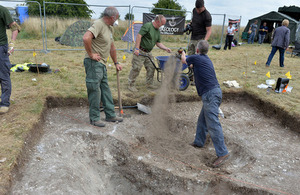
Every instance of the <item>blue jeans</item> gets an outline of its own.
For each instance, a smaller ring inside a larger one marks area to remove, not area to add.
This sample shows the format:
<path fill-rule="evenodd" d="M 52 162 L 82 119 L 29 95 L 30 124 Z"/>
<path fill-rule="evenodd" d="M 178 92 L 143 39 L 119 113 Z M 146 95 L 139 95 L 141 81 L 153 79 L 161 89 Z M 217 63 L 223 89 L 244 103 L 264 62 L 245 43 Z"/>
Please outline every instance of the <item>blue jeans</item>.
<path fill-rule="evenodd" d="M 251 32 L 251 33 L 248 39 L 248 43 L 249 45 L 251 41 L 251 44 L 253 44 L 255 36 L 255 32 Z"/>
<path fill-rule="evenodd" d="M 270 66 L 270 64 L 274 56 L 277 51 L 278 49 L 280 53 L 279 59 L 280 67 L 284 67 L 284 57 L 285 49 L 279 47 L 273 46 L 272 45 L 272 49 L 270 54 L 266 63 L 267 66 Z"/>
<path fill-rule="evenodd" d="M 264 42 L 265 36 L 266 35 L 259 34 L 259 44 L 262 44 Z"/>
<path fill-rule="evenodd" d="M 194 144 L 200 147 L 203 147 L 205 143 L 206 139 L 207 133 L 209 133 L 212 140 L 218 157 L 228 154 L 228 151 L 225 145 L 223 131 L 222 132 L 222 127 L 219 121 L 218 115 L 219 113 L 219 107 L 221 103 L 222 99 L 222 93 L 221 89 L 219 87 L 212 89 L 204 94 L 203 93 L 202 98 L 203 106 L 201 112 L 198 118 L 196 133 Z"/>
<path fill-rule="evenodd" d="M 0 107 L 3 106 L 9 107 L 10 105 L 10 99 L 12 87 L 11 86 L 10 72 L 11 64 L 9 60 L 8 53 L 8 46 L 7 44 L 5 45 L 0 46 L 0 75 L 1 93 L 1 98 Z"/>

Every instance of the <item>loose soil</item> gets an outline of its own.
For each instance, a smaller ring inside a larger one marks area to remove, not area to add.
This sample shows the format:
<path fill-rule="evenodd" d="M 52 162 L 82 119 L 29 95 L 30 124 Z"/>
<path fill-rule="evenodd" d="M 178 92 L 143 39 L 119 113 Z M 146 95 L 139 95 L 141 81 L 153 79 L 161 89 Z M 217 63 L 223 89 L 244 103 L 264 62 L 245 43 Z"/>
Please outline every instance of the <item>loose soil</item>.
<path fill-rule="evenodd" d="M 226 143 L 231 155 L 230 159 L 220 168 L 212 168 L 211 164 L 216 157 L 215 150 L 209 137 L 203 148 L 197 149 L 189 145 L 194 138 L 197 119 L 201 109 L 202 104 L 199 98 L 195 97 L 187 99 L 174 90 L 176 78 L 176 66 L 167 65 L 166 67 L 174 67 L 165 71 L 163 82 L 155 94 L 155 99 L 148 98 L 148 102 L 152 103 L 152 114 L 147 115 L 135 110 L 125 110 L 125 114 L 130 114 L 132 118 L 125 118 L 123 123 L 107 123 L 105 128 L 99 128 L 89 125 L 88 110 L 84 100 L 78 100 L 80 107 L 52 107 L 59 104 L 64 105 L 72 105 L 72 101 L 65 101 L 48 98 L 49 109 L 45 112 L 44 123 L 32 131 L 32 137 L 29 137 L 23 155 L 19 160 L 20 164 L 15 171 L 11 190 L 11 194 L 200 194 L 300 194 L 299 180 L 300 172 L 299 118 L 290 116 L 272 105 L 247 94 L 225 94 L 225 100 L 221 107 L 226 118 L 220 118 Z M 168 60 L 169 64 L 176 64 L 176 58 Z M 194 102 L 185 102 L 192 99 Z"/>
<path fill-rule="evenodd" d="M 77 107 L 49 108 L 45 114 L 45 123 L 39 130 L 43 133 L 36 145 L 27 149 L 28 157 L 23 159 L 24 163 L 15 173 L 11 190 L 11 194 L 199 194 L 299 194 L 300 162 L 300 138 L 298 133 L 285 126 L 276 118 L 270 117 L 261 111 L 253 99 L 246 95 L 229 95 L 220 106 L 226 118 L 220 118 L 227 146 L 231 154 L 230 160 L 220 168 L 212 168 L 211 164 L 216 157 L 213 145 L 209 137 L 204 148 L 199 149 L 193 148 L 188 144 L 193 141 L 197 119 L 201 109 L 202 104 L 200 100 L 192 102 L 169 103 L 163 116 L 153 110 L 152 115 L 147 115 L 135 110 L 124 110 L 126 115 L 130 114 L 131 118 L 125 118 L 123 123 L 106 123 L 106 128 L 98 128 L 88 124 L 88 107 L 84 106 Z M 157 120 L 159 115 L 164 120 Z"/>

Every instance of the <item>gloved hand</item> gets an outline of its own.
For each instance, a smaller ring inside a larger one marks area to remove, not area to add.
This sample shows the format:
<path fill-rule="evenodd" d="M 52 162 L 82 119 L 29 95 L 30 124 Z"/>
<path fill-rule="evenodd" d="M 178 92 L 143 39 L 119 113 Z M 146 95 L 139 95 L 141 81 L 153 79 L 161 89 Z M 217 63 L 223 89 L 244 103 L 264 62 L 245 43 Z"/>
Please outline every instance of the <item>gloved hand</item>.
<path fill-rule="evenodd" d="M 186 54 L 186 50 L 182 48 L 179 48 L 178 50 L 178 54 L 180 54 L 184 51 Z"/>
<path fill-rule="evenodd" d="M 177 58 L 181 60 L 181 55 L 183 51 L 186 53 L 186 50 L 182 48 L 179 48 L 177 52 L 178 52 L 176 55 Z"/>
<path fill-rule="evenodd" d="M 14 51 L 14 43 L 12 42 L 10 42 L 8 46 L 8 55 L 12 55 Z"/>

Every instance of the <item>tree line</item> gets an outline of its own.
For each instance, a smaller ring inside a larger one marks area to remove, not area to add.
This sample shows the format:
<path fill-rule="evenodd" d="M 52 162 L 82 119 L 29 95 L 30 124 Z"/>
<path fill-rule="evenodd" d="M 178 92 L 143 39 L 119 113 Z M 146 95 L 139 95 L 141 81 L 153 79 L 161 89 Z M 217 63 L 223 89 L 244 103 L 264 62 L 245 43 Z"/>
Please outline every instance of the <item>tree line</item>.
<path fill-rule="evenodd" d="M 83 0 L 72 0 L 72 3 L 77 4 L 82 4 L 83 6 L 74 5 L 58 4 L 46 4 L 46 15 L 49 16 L 54 16 L 64 18 L 91 18 L 91 17 L 94 12 L 89 8 L 87 3 Z M 185 16 L 185 11 L 187 10 L 176 1 L 178 0 L 158 0 L 158 2 L 153 4 L 154 8 L 150 11 L 154 14 L 172 15 L 179 16 Z M 39 16 L 40 12 L 39 7 L 37 3 L 27 2 L 26 4 L 28 7 L 28 14 L 31 16 Z M 70 0 L 47 0 L 47 2 L 70 3 Z M 134 14 L 130 13 L 127 13 L 124 18 L 125 20 L 134 19 Z M 44 8 L 43 1 L 45 0 L 34 0 L 41 4 L 42 14 L 44 14 Z M 179 11 L 165 10 L 155 9 L 157 8 L 172 9 L 177 10 L 181 10 Z"/>

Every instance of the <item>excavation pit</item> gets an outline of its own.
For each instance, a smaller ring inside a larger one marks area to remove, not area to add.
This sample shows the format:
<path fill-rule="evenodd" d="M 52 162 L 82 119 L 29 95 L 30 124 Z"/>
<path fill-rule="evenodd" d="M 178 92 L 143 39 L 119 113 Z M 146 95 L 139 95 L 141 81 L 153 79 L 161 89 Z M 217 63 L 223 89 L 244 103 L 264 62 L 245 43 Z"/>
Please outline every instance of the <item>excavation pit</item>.
<path fill-rule="evenodd" d="M 283 125 L 282 115 L 287 120 L 289 116 L 269 104 L 248 95 L 226 94 L 221 107 L 225 117 L 220 119 L 223 128 L 226 144 L 231 154 L 230 160 L 220 168 L 212 168 L 211 163 L 216 157 L 213 145 L 209 138 L 204 148 L 198 149 L 194 148 L 189 145 L 193 140 L 195 132 L 196 122 L 202 106 L 202 101 L 172 103 L 164 113 L 164 117 L 143 114 L 136 110 L 124 110 L 126 114 L 130 114 L 132 118 L 125 118 L 123 123 L 106 123 L 106 128 L 97 128 L 89 125 L 88 112 L 88 106 L 50 108 L 46 111 L 43 126 L 39 129 L 42 133 L 36 144 L 23 150 L 29 155 L 19 160 L 23 162 L 15 172 L 12 183 L 11 194 L 299 194 L 300 162 L 300 141 L 299 132 L 295 132 L 298 119 L 290 118 L 292 122 L 290 127 Z"/>

